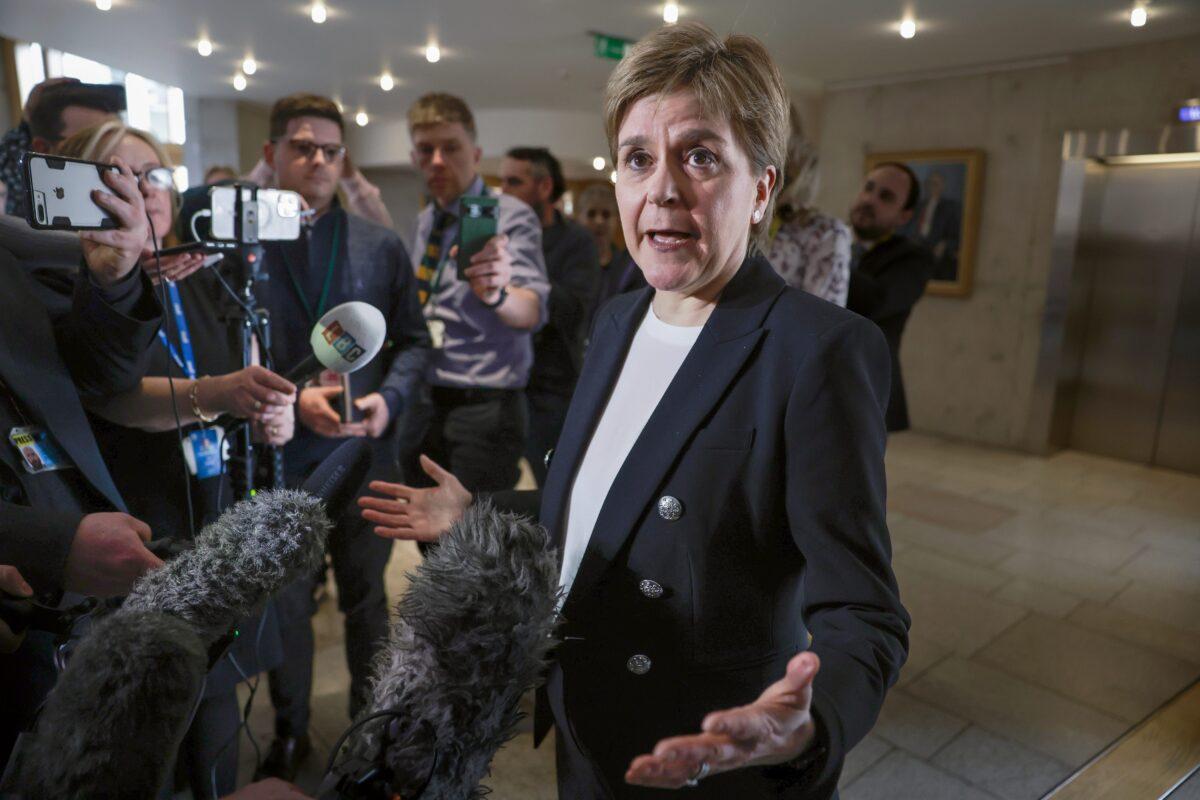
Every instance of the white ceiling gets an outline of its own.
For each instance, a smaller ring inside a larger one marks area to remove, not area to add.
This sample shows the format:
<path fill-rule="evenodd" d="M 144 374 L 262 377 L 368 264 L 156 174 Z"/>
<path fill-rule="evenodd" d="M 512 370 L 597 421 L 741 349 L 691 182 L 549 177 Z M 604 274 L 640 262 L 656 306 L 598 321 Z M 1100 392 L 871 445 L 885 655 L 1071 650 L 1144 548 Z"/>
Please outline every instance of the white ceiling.
<path fill-rule="evenodd" d="M 364 106 L 375 117 L 398 118 L 417 93 L 436 88 L 461 94 L 476 108 L 598 109 L 603 85 L 613 63 L 594 56 L 588 31 L 595 29 L 635 40 L 661 24 L 661 4 L 639 0 L 404 0 L 328 0 L 329 21 L 317 26 L 307 18 L 308 0 L 113 0 L 113 10 L 100 13 L 89 0 L 0 0 L 0 34 L 20 40 L 34 40 L 178 86 L 195 96 L 236 98 L 264 102 L 302 88 L 341 97 L 350 112 Z M 913 40 L 902 40 L 895 29 L 907 2 L 886 0 L 691 0 L 681 4 L 681 19 L 701 19 L 720 31 L 747 32 L 766 41 L 794 90 L 805 92 L 846 83 L 1141 43 L 1200 32 L 1199 0 L 1154 0 L 1148 26 L 1134 30 L 1127 21 L 1131 0 L 914 0 L 919 32 Z M 231 80 L 246 53 L 252 53 L 261 64 L 244 94 L 233 91 Z M 425 63 L 422 47 L 433 37 L 442 45 L 443 57 L 439 64 Z M 218 48 L 209 58 L 200 58 L 193 44 L 203 30 Z M 386 94 L 378 87 L 378 76 L 385 67 L 397 78 L 397 88 Z"/>

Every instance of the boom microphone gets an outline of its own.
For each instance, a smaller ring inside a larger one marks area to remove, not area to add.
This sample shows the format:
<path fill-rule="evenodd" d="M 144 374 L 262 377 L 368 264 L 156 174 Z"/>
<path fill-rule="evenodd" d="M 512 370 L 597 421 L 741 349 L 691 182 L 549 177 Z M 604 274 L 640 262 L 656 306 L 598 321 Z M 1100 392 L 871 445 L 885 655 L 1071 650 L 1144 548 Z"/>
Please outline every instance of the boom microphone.
<path fill-rule="evenodd" d="M 164 614 L 139 612 L 111 615 L 95 623 L 79 645 L 46 702 L 33 733 L 23 738 L 12 773 L 12 784 L 4 788 L 30 800 L 57 800 L 61 798 L 129 798 L 133 800 L 152 800 L 164 785 L 203 685 L 206 668 L 205 649 L 190 625 Z"/>
<path fill-rule="evenodd" d="M 510 738 L 520 716 L 518 700 L 539 681 L 552 640 L 556 616 L 558 561 L 545 530 L 522 517 L 500 513 L 485 503 L 472 506 L 415 570 L 409 590 L 397 605 L 398 616 L 387 644 L 375 661 L 371 705 L 350 729 L 346 754 L 327 776 L 317 796 L 325 800 L 340 798 L 414 798 L 448 800 L 475 797 L 497 749 Z"/>
<path fill-rule="evenodd" d="M 386 324 L 382 311 L 367 303 L 356 300 L 336 306 L 326 312 L 315 325 L 310 336 L 312 353 L 283 376 L 292 383 L 301 384 L 315 377 L 325 368 L 342 375 L 356 371 L 371 361 L 381 349 L 386 337 Z"/>
<path fill-rule="evenodd" d="M 320 499 L 300 490 L 271 490 L 235 504 L 199 533 L 194 547 L 138 579 L 116 615 L 142 611 L 160 611 L 192 623 L 207 647 L 222 637 L 243 618 L 298 577 L 313 573 L 322 560 L 331 523 Z"/>

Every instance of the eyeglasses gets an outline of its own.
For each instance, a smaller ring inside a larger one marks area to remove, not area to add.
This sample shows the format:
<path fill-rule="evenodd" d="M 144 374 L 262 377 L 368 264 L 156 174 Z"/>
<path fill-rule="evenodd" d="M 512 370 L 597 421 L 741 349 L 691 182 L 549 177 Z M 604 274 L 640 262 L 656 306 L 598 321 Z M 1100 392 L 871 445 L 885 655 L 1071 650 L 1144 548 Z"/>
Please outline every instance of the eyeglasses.
<path fill-rule="evenodd" d="M 286 143 L 306 160 L 313 160 L 319 150 L 327 163 L 335 163 L 344 157 L 347 149 L 344 144 L 332 144 L 320 145 L 308 140 L 289 139 Z"/>
<path fill-rule="evenodd" d="M 174 187 L 173 170 L 166 167 L 160 166 L 142 170 L 138 172 L 133 172 L 139 181 L 146 181 L 151 187 L 163 190 L 169 190 Z"/>

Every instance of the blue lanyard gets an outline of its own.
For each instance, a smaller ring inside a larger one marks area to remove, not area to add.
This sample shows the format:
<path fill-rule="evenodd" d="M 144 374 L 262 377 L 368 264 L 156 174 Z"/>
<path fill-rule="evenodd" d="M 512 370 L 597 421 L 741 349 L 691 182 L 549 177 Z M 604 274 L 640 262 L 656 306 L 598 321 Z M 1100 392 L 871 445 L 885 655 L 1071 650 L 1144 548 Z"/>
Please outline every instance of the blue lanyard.
<path fill-rule="evenodd" d="M 158 332 L 158 336 L 168 351 L 171 358 L 184 372 L 187 378 L 194 380 L 198 376 L 187 322 L 184 313 L 178 288 L 175 282 L 167 280 L 167 285 L 170 296 L 170 301 L 179 338 L 182 358 L 168 339 L 161 327 Z"/>

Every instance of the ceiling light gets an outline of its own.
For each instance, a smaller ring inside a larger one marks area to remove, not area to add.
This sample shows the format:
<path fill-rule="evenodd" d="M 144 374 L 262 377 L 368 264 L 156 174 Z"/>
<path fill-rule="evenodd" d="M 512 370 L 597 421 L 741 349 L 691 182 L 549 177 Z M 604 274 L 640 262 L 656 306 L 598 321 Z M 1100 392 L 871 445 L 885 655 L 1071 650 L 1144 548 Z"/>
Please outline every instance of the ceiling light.
<path fill-rule="evenodd" d="M 257 70 L 257 63 L 253 58 L 248 56 L 244 60 L 242 64 L 242 71 L 246 76 L 253 75 Z"/>
<path fill-rule="evenodd" d="M 437 44 L 431 43 L 426 47 L 425 54 L 426 60 L 430 63 L 437 63 L 441 57 L 440 49 Z"/>
<path fill-rule="evenodd" d="M 677 3 L 669 0 L 664 6 L 663 11 L 663 21 L 668 24 L 673 24 L 678 21 L 679 13 L 679 7 Z"/>
<path fill-rule="evenodd" d="M 603 171 L 606 165 L 606 159 L 602 156 L 597 156 L 593 159 L 592 164 L 593 168 L 597 171 Z"/>
<path fill-rule="evenodd" d="M 617 181 L 617 170 L 613 169 L 610 173 L 609 178 L 611 182 L 615 184 Z"/>
<path fill-rule="evenodd" d="M 111 0 L 95 0 L 95 4 L 97 9 L 103 11 L 107 11 L 111 9 L 112 5 Z"/>
<path fill-rule="evenodd" d="M 900 35 L 905 39 L 912 39 L 916 33 L 916 22 L 911 18 L 906 18 L 901 21 L 899 28 Z"/>
<path fill-rule="evenodd" d="M 233 80 L 233 85 L 236 91 L 244 91 L 247 87 L 247 81 L 245 75 L 238 73 Z"/>
<path fill-rule="evenodd" d="M 384 72 L 381 76 L 379 81 L 380 87 L 384 92 L 391 91 L 394 87 L 394 81 L 392 77 L 388 72 Z"/>
<path fill-rule="evenodd" d="M 1146 7 L 1139 3 L 1132 8 L 1130 15 L 1130 24 L 1134 27 L 1141 27 L 1146 24 L 1148 15 Z"/>
<path fill-rule="evenodd" d="M 310 14 L 312 22 L 317 24 L 321 24 L 325 22 L 327 18 L 327 10 L 323 2 L 316 2 L 312 5 Z"/>
<path fill-rule="evenodd" d="M 206 37 L 202 37 L 197 43 L 197 52 L 203 57 L 209 57 L 213 51 L 213 43 Z"/>
<path fill-rule="evenodd" d="M 359 111 L 356 115 L 355 120 L 357 124 L 361 127 L 367 125 L 369 121 L 369 117 L 365 111 Z"/>

